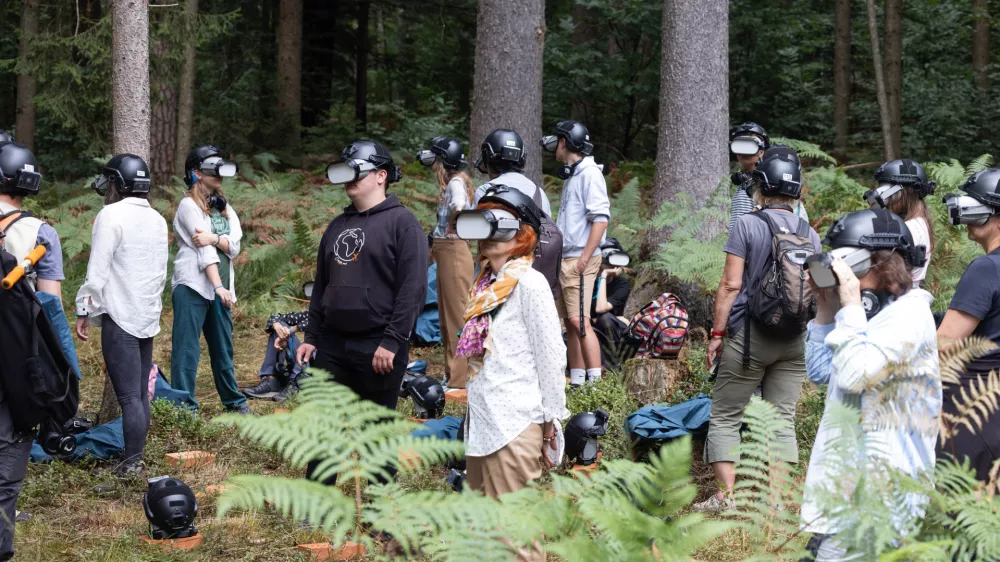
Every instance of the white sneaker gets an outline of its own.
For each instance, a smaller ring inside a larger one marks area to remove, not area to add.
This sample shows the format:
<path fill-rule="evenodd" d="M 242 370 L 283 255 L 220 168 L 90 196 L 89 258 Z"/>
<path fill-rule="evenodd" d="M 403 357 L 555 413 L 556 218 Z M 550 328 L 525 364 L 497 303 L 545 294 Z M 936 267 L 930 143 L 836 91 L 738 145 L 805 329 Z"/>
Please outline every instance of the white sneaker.
<path fill-rule="evenodd" d="M 697 512 L 708 512 L 717 513 L 727 511 L 735 508 L 735 500 L 731 497 L 726 497 L 721 500 L 714 494 L 706 500 L 698 503 L 692 504 L 691 510 Z"/>

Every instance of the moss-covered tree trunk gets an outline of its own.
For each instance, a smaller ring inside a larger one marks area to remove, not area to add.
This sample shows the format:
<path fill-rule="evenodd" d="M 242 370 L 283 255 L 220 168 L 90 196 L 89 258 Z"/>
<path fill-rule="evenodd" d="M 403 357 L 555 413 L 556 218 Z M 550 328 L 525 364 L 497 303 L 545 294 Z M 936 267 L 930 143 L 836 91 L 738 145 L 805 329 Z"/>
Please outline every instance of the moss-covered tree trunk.
<path fill-rule="evenodd" d="M 301 86 L 302 64 L 302 34 L 303 4 L 302 0 L 281 0 L 280 7 L 278 39 L 278 77 L 277 108 L 285 142 L 292 146 L 298 145 L 301 125 Z"/>
<path fill-rule="evenodd" d="M 29 44 L 37 34 L 39 15 L 39 0 L 21 0 L 21 10 L 19 56 L 29 67 L 18 73 L 17 83 L 15 129 L 15 134 L 17 141 L 35 151 L 35 109 L 33 100 L 37 89 L 37 80 L 30 67 L 29 58 Z"/>
<path fill-rule="evenodd" d="M 192 148 L 191 144 L 193 124 L 194 104 L 194 92 L 196 77 L 196 22 L 198 10 L 198 0 L 187 0 L 184 17 L 183 26 L 185 42 L 184 49 L 184 60 L 180 80 L 177 115 L 177 131 L 173 159 L 173 173 L 178 176 L 182 176 L 184 171 L 184 163 L 187 153 Z"/>
<path fill-rule="evenodd" d="M 843 159 L 848 149 L 851 82 L 851 8 L 852 0 L 836 0 L 835 13 L 834 70 L 834 113 L 835 137 L 834 145 L 837 155 Z"/>
<path fill-rule="evenodd" d="M 728 172 L 729 92 L 728 87 L 728 3 L 724 0 L 664 0 L 661 35 L 662 41 L 659 116 L 656 165 L 653 193 L 654 212 L 683 192 L 692 197 L 695 210 L 703 206 Z M 644 243 L 644 254 L 648 256 L 656 252 L 671 234 L 662 229 L 650 232 Z M 727 225 L 714 221 L 702 225 L 699 237 L 709 240 L 724 230 Z"/>
<path fill-rule="evenodd" d="M 470 133 L 470 163 L 478 156 L 480 144 L 489 132 L 498 128 L 514 129 L 523 139 L 527 160 L 524 172 L 526 176 L 540 186 L 542 181 L 540 148 L 537 143 L 542 134 L 541 124 L 542 110 L 542 59 L 546 28 L 544 16 L 545 5 L 543 0 L 479 0 L 477 13 L 474 81 Z"/>

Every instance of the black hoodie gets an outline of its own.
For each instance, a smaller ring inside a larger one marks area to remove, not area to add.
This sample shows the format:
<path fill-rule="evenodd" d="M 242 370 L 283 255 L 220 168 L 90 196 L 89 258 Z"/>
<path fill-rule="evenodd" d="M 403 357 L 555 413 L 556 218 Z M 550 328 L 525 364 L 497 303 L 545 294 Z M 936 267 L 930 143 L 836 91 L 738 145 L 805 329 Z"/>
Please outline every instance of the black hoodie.
<path fill-rule="evenodd" d="M 305 332 L 305 342 L 316 346 L 322 332 L 332 332 L 343 337 L 382 337 L 380 346 L 396 354 L 401 343 L 409 340 L 417 318 L 425 303 L 428 264 L 429 258 L 426 238 L 416 217 L 402 205 L 395 195 L 388 195 L 386 200 L 372 208 L 359 213 L 352 204 L 330 222 L 320 242 L 316 276 L 309 309 L 309 322 Z"/>

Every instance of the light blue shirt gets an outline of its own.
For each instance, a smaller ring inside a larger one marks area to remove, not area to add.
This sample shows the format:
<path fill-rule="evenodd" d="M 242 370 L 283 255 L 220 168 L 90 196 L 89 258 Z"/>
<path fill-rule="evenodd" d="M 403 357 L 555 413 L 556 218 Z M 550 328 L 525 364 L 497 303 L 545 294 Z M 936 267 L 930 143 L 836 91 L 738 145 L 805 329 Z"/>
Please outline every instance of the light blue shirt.
<path fill-rule="evenodd" d="M 868 429 L 864 433 L 866 458 L 858 458 L 858 466 L 873 465 L 876 459 L 913 476 L 933 469 L 935 462 L 935 444 L 938 434 L 936 421 L 941 413 L 942 394 L 937 349 L 936 326 L 929 306 L 934 297 L 922 289 L 911 289 L 869 321 L 860 305 L 844 307 L 836 314 L 834 324 L 809 323 L 805 354 L 808 379 L 816 384 L 828 384 L 825 410 L 810 457 L 801 514 L 804 529 L 814 533 L 832 534 L 839 531 L 834 523 L 824 518 L 815 494 L 820 487 L 845 491 L 845 500 L 853 488 L 825 459 L 831 441 L 838 436 L 827 415 L 835 403 L 864 411 L 875 403 L 873 394 L 882 390 L 881 385 L 869 389 L 871 381 L 890 363 L 908 362 L 910 376 L 927 384 L 921 391 L 908 396 L 900 411 L 905 418 L 933 420 L 932 428 L 923 430 L 898 428 Z M 900 514 L 897 526 L 902 530 L 915 519 L 923 516 L 926 497 L 910 494 L 907 502 L 910 508 L 908 513 Z"/>
<path fill-rule="evenodd" d="M 610 203 L 606 185 L 601 166 L 595 163 L 593 157 L 587 156 L 578 163 L 572 175 L 565 181 L 562 193 L 557 225 L 563 237 L 563 258 L 579 258 L 589 238 L 593 222 L 608 222 L 610 217 Z M 595 249 L 593 255 L 600 255 L 600 245 Z M 600 242 L 605 242 L 606 232 Z"/>

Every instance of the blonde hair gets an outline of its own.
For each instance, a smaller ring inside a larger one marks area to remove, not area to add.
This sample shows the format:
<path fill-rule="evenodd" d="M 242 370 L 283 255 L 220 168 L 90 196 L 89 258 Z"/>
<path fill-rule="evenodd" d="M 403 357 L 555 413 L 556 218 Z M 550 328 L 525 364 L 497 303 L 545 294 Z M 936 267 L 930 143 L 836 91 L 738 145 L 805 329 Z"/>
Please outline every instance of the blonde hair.
<path fill-rule="evenodd" d="M 759 188 L 755 190 L 753 200 L 755 205 L 762 206 L 762 207 L 770 205 L 787 205 L 793 208 L 796 208 L 798 200 L 795 198 L 789 196 L 779 195 L 764 195 Z"/>
<path fill-rule="evenodd" d="M 215 194 L 224 197 L 221 187 L 218 189 L 212 190 L 206 186 L 204 182 L 198 181 L 186 192 L 185 196 L 191 198 L 206 215 L 211 214 L 208 204 L 208 197 L 214 193 Z M 221 215 L 228 219 L 228 214 L 226 209 L 222 209 Z"/>
<path fill-rule="evenodd" d="M 444 197 L 445 191 L 449 182 L 453 179 L 457 177 L 462 180 L 465 186 L 469 203 L 473 202 L 475 186 L 467 172 L 459 170 L 450 170 L 445 167 L 439 158 L 432 164 L 432 169 L 435 173 L 440 190 L 440 196 Z"/>

